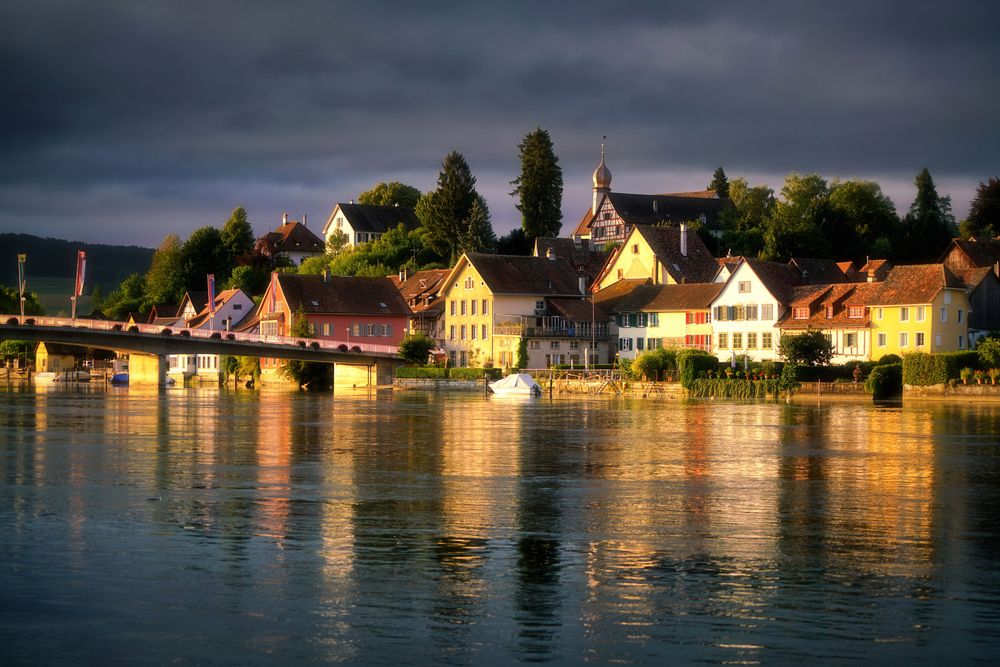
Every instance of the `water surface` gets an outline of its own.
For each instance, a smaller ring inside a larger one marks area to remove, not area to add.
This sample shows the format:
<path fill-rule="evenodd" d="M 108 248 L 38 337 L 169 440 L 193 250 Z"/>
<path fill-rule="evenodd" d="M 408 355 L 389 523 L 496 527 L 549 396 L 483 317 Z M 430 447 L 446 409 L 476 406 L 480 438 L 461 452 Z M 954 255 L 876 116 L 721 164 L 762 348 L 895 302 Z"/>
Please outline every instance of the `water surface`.
<path fill-rule="evenodd" d="M 788 404 L 596 399 L 506 400 L 477 395 L 400 392 L 318 394 L 187 389 L 156 390 L 0 387 L 0 660 L 3 664 L 324 662 L 433 664 L 578 663 L 799 663 L 993 661 L 1000 638 L 1000 444 L 1000 411 L 988 407 L 912 405 L 884 408 L 862 403 Z"/>

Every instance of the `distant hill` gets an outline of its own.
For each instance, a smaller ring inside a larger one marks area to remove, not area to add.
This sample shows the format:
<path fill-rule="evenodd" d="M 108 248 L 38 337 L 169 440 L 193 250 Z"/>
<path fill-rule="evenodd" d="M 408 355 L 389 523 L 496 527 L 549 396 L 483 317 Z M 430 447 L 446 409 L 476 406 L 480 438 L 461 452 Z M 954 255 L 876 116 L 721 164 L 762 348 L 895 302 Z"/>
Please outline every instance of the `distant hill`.
<path fill-rule="evenodd" d="M 130 274 L 148 272 L 154 250 L 135 246 L 121 246 L 76 242 L 50 238 L 43 238 L 26 234 L 0 233 L 0 283 L 14 287 L 17 281 L 17 254 L 27 254 L 26 267 L 29 289 L 31 289 L 32 278 L 50 278 L 63 279 L 69 282 L 71 292 L 76 264 L 76 254 L 79 249 L 85 251 L 87 256 L 86 281 L 85 293 L 89 293 L 95 285 L 100 285 L 105 294 Z"/>

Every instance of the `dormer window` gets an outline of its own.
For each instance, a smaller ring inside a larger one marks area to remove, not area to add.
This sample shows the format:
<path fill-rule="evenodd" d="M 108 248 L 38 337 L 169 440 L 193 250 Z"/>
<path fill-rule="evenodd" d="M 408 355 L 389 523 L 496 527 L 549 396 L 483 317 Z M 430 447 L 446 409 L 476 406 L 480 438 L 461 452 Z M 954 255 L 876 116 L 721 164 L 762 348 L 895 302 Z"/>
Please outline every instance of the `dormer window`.
<path fill-rule="evenodd" d="M 793 307 L 793 319 L 809 319 L 810 314 L 808 307 Z"/>
<path fill-rule="evenodd" d="M 834 310 L 832 306 L 827 306 L 825 309 L 825 314 L 827 319 L 833 318 L 834 314 Z"/>
<path fill-rule="evenodd" d="M 864 317 L 864 306 L 850 306 L 848 310 L 848 317 L 856 319 Z"/>

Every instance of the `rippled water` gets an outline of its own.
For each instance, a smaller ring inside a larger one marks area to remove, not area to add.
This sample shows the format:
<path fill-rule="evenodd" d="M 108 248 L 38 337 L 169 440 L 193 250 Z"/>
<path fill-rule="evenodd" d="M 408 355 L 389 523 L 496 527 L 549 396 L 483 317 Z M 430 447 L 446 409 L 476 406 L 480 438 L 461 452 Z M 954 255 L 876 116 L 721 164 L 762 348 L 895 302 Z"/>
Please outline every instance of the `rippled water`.
<path fill-rule="evenodd" d="M 966 406 L 874 407 L 865 403 L 759 404 L 593 399 L 515 401 L 471 395 L 406 392 L 320 394 L 183 390 L 0 388 L 0 663 L 322 662 L 434 664 L 499 664 L 513 662 L 734 663 L 994 661 L 1000 640 L 1000 409 Z"/>

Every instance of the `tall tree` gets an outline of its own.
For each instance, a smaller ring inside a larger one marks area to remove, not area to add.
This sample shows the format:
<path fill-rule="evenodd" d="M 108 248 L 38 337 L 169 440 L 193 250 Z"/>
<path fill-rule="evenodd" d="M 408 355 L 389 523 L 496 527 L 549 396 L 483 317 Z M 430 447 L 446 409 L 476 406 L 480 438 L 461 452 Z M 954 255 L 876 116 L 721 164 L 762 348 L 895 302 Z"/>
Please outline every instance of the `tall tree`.
<path fill-rule="evenodd" d="M 711 190 L 715 192 L 716 196 L 720 199 L 728 199 L 730 195 L 730 184 L 723 168 L 720 166 L 714 171 L 713 178 L 708 187 Z"/>
<path fill-rule="evenodd" d="M 178 304 L 183 296 L 186 287 L 183 273 L 183 265 L 182 244 L 177 234 L 169 234 L 163 240 L 153 255 L 150 269 L 146 275 L 145 282 L 145 297 L 149 304 Z"/>
<path fill-rule="evenodd" d="M 733 254 L 758 257 L 764 248 L 764 234 L 776 203 L 774 192 L 771 188 L 764 185 L 750 187 L 746 178 L 734 178 L 729 187 L 731 208 L 723 212 L 724 233 L 723 238 L 724 247 L 730 250 Z"/>
<path fill-rule="evenodd" d="M 802 176 L 794 173 L 787 176 L 781 195 L 774 208 L 764 239 L 763 258 L 777 261 L 787 261 L 791 256 L 830 257 L 832 251 L 831 242 L 826 229 L 828 222 L 827 209 L 829 190 L 826 180 L 816 174 Z"/>
<path fill-rule="evenodd" d="M 253 249 L 255 240 L 253 230 L 248 220 L 246 208 L 239 206 L 232 211 L 231 215 L 224 225 L 220 234 L 226 265 L 226 274 L 230 273 L 234 267 L 240 264 L 249 262 Z"/>
<path fill-rule="evenodd" d="M 521 164 L 521 174 L 510 183 L 515 187 L 511 194 L 519 200 L 515 207 L 522 213 L 522 228 L 531 244 L 536 237 L 558 237 L 562 222 L 562 213 L 561 209 L 563 186 L 562 172 L 553 149 L 553 145 L 548 132 L 539 127 L 526 135 L 518 146 Z"/>
<path fill-rule="evenodd" d="M 146 281 L 143 275 L 137 273 L 130 275 L 102 301 L 102 311 L 110 318 L 116 320 L 125 320 L 130 313 L 140 313 L 148 308 L 148 301 L 145 295 L 145 287 Z"/>
<path fill-rule="evenodd" d="M 972 237 L 996 237 L 1000 232 L 1000 180 L 996 177 L 990 177 L 987 183 L 980 183 L 971 204 L 967 220 L 962 225 L 962 236 L 967 238 Z"/>
<path fill-rule="evenodd" d="M 933 261 L 945 248 L 956 233 L 954 217 L 951 212 L 951 201 L 949 196 L 940 196 L 927 168 L 923 168 L 915 178 L 917 193 L 908 213 L 901 222 L 897 243 L 897 260 L 912 262 Z"/>
<path fill-rule="evenodd" d="M 475 188 L 476 181 L 464 157 L 456 151 L 452 151 L 444 159 L 439 175 L 437 189 L 422 197 L 416 208 L 416 213 L 422 224 L 429 245 L 451 265 L 457 260 L 460 246 L 468 228 L 469 216 L 478 194 Z"/>
<path fill-rule="evenodd" d="M 181 251 L 183 260 L 182 267 L 183 280 L 185 290 L 193 290 L 204 291 L 206 287 L 206 275 L 215 274 L 218 281 L 223 282 L 228 276 L 224 275 L 225 271 L 225 254 L 222 244 L 219 230 L 213 227 L 207 226 L 195 230 L 183 245 Z"/>
<path fill-rule="evenodd" d="M 892 254 L 891 240 L 896 233 L 899 222 L 894 205 L 876 182 L 851 180 L 832 184 L 830 188 L 827 211 L 828 219 L 827 233 L 832 240 L 837 259 L 848 259 L 860 261 L 867 256 L 885 258 Z"/>
<path fill-rule="evenodd" d="M 489 209 L 485 200 L 482 196 L 477 194 L 468 218 L 465 231 L 460 248 L 461 252 L 482 252 L 491 253 L 496 251 L 497 239 L 491 225 Z"/>
<path fill-rule="evenodd" d="M 370 189 L 359 194 L 357 200 L 359 204 L 389 206 L 398 205 L 405 208 L 415 208 L 421 196 L 421 191 L 411 186 L 397 181 L 383 182 L 378 183 Z"/>

